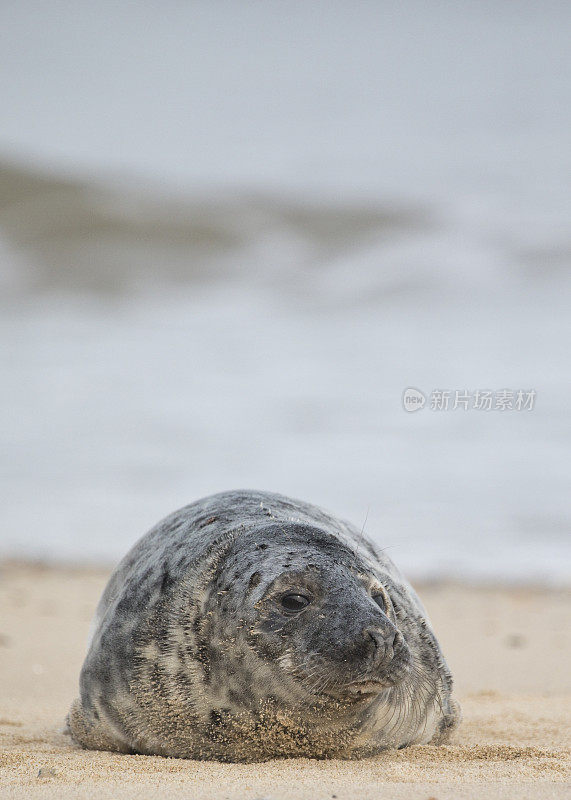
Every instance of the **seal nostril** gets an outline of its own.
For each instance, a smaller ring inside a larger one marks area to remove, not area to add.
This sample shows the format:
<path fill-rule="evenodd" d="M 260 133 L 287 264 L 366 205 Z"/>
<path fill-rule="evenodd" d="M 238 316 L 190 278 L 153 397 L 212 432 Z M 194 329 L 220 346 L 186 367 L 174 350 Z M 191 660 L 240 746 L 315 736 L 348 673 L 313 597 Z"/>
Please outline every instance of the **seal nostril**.
<path fill-rule="evenodd" d="M 385 643 L 385 639 L 380 631 L 370 628 L 364 631 L 365 634 L 374 645 L 375 650 L 384 649 Z"/>
<path fill-rule="evenodd" d="M 369 646 L 373 645 L 373 657 L 376 664 L 389 664 L 397 654 L 400 646 L 401 638 L 400 633 L 396 630 L 383 631 L 376 628 L 368 628 L 363 631 L 367 639 Z"/>

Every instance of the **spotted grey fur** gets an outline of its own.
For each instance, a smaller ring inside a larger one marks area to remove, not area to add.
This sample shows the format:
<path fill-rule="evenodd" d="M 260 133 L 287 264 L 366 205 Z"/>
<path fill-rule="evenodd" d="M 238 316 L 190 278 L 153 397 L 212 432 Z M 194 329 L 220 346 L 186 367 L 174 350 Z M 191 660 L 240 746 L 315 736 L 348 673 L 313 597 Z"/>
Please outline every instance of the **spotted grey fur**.
<path fill-rule="evenodd" d="M 421 602 L 390 559 L 352 526 L 309 504 L 265 491 L 230 491 L 202 499 L 170 515 L 144 536 L 120 563 L 106 587 L 96 612 L 88 653 L 80 675 L 80 693 L 67 718 L 74 741 L 90 749 L 229 761 L 252 761 L 284 756 L 361 758 L 389 747 L 444 741 L 459 719 L 459 707 L 451 697 L 452 679 Z M 299 592 L 312 601 L 300 613 L 288 613 L 279 602 L 286 592 Z"/>

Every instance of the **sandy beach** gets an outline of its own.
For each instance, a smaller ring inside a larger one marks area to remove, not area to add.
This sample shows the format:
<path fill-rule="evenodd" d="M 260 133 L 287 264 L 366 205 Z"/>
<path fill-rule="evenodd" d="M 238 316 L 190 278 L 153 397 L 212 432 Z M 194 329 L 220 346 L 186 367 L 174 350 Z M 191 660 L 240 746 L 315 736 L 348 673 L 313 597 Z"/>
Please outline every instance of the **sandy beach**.
<path fill-rule="evenodd" d="M 286 760 L 253 765 L 233 765 L 83 751 L 61 732 L 65 715 L 76 691 L 90 619 L 108 574 L 105 570 L 57 568 L 5 563 L 0 580 L 0 796 L 10 798 L 58 797 L 137 798 L 153 797 L 218 798 L 377 798 L 552 798 L 567 797 L 571 775 L 571 687 L 570 656 L 571 593 L 530 587 L 506 589 L 442 584 L 418 585 L 456 679 L 456 693 L 463 705 L 464 721 L 454 741 L 445 747 L 417 746 L 358 762 Z"/>

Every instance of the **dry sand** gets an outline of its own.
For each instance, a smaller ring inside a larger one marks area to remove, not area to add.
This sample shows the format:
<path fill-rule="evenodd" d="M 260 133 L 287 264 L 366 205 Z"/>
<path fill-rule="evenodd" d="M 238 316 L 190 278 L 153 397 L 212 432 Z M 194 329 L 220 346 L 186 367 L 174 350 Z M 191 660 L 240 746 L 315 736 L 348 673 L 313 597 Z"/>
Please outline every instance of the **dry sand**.
<path fill-rule="evenodd" d="M 418 586 L 456 679 L 457 694 L 463 705 L 465 720 L 453 743 L 445 747 L 417 746 L 358 762 L 286 760 L 253 765 L 234 765 L 81 751 L 60 730 L 76 688 L 90 619 L 108 574 L 103 571 L 61 569 L 6 564 L 0 573 L 0 798 L 152 798 L 282 798 L 395 798 L 558 798 L 571 796 L 570 712 L 571 680 L 571 593 L 536 589 L 477 588 L 446 584 Z"/>

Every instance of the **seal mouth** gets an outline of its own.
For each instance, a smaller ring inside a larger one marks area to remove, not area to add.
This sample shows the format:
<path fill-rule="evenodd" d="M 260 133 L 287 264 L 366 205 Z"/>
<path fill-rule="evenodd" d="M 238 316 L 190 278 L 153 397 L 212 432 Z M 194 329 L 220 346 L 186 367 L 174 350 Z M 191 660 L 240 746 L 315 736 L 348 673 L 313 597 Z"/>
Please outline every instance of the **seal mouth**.
<path fill-rule="evenodd" d="M 385 689 L 391 686 L 393 682 L 379 679 L 367 679 L 360 681 L 355 681 L 351 683 L 346 687 L 349 695 L 357 698 L 364 697 L 369 697 L 378 694 Z"/>
<path fill-rule="evenodd" d="M 389 680 L 384 680 L 372 678 L 354 681 L 346 685 L 340 690 L 336 692 L 329 691 L 325 693 L 337 700 L 348 701 L 353 703 L 373 699 L 384 691 L 393 686 L 393 682 Z"/>

